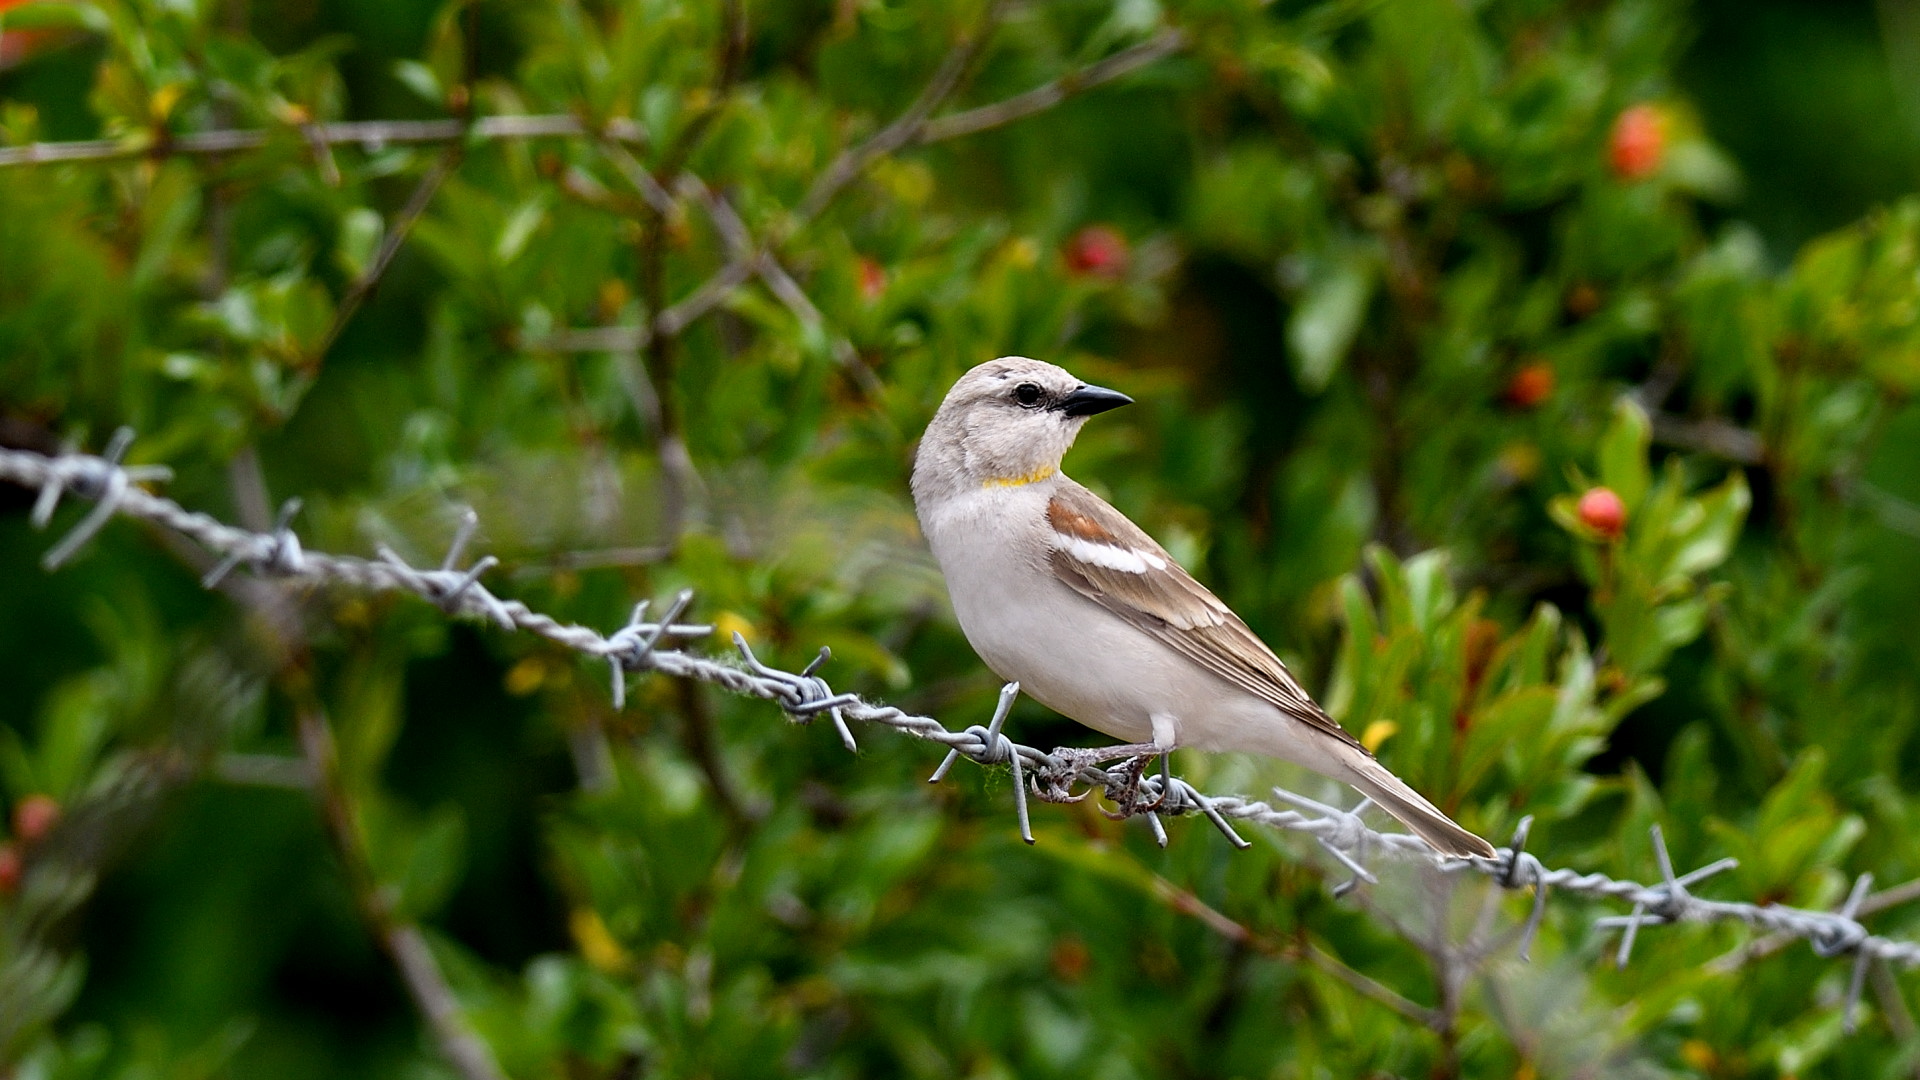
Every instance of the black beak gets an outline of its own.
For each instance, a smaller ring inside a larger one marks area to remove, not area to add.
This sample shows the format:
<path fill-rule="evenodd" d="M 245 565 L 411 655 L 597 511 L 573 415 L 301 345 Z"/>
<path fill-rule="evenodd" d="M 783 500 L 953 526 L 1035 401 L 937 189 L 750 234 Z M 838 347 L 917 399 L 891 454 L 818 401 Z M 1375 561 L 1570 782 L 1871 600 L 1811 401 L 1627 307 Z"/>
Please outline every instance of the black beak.
<path fill-rule="evenodd" d="M 1058 401 L 1054 408 L 1069 416 L 1078 417 L 1089 416 L 1133 403 L 1133 399 L 1123 393 L 1096 386 L 1082 386 Z"/>

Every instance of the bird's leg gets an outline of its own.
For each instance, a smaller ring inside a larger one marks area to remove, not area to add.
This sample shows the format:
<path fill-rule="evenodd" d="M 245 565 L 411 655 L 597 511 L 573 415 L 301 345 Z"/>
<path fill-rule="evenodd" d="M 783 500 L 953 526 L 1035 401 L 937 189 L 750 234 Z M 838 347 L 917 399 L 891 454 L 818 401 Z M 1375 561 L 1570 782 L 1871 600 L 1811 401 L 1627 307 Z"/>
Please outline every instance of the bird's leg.
<path fill-rule="evenodd" d="M 1151 813 L 1160 809 L 1164 804 L 1171 790 L 1170 763 L 1171 750 L 1163 749 L 1158 752 L 1159 764 L 1159 780 L 1160 784 L 1159 795 L 1149 804 L 1134 805 L 1130 813 Z M 1145 757 L 1138 759 L 1140 763 L 1140 771 L 1144 772 Z M 1135 793 L 1137 794 L 1139 779 L 1135 780 Z"/>

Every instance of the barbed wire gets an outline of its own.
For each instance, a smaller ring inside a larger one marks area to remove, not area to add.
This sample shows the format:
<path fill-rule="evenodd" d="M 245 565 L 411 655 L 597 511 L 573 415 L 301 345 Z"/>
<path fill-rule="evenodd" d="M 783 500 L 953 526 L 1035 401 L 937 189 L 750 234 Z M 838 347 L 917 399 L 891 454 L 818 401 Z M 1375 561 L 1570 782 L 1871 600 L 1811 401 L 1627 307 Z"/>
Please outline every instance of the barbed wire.
<path fill-rule="evenodd" d="M 1490 858 L 1443 857 L 1411 834 L 1378 832 L 1362 821 L 1369 801 L 1345 810 L 1275 787 L 1273 797 L 1291 809 L 1240 795 L 1207 795 L 1177 776 L 1112 769 L 1014 742 L 1000 730 L 1018 694 L 1018 683 L 1004 686 L 990 723 L 954 731 L 938 720 L 834 690 L 818 672 L 830 655 L 825 647 L 801 672 L 791 672 L 762 663 L 741 634 L 733 635 L 737 664 L 661 645 L 712 634 L 712 626 L 679 621 L 693 600 L 692 590 L 681 591 L 657 618 L 642 601 L 624 625 L 607 634 L 554 618 L 491 592 L 480 579 L 499 562 L 491 555 L 462 566 L 478 517 L 466 510 L 439 567 L 415 568 L 384 546 L 370 559 L 305 550 L 291 526 L 299 500 L 284 504 L 270 533 L 233 527 L 138 486 L 171 478 L 165 466 L 121 464 L 134 436 L 121 428 L 100 456 L 69 452 L 52 455 L 0 447 L 0 479 L 38 490 L 30 521 L 43 529 L 67 493 L 95 504 L 41 559 L 49 571 L 68 561 L 115 516 L 141 520 L 191 539 L 219 560 L 201 581 L 209 589 L 240 567 L 282 581 L 417 595 L 456 617 L 487 621 L 507 631 L 528 632 L 609 665 L 614 707 L 623 708 L 630 678 L 646 672 L 696 680 L 736 694 L 772 701 L 802 725 L 826 716 L 849 752 L 857 749 L 852 722 L 883 726 L 944 746 L 949 752 L 930 779 L 938 783 L 959 758 L 1011 768 L 1020 836 L 1033 844 L 1028 797 L 1075 802 L 1097 792 L 1115 803 L 1116 817 L 1143 816 L 1162 847 L 1168 841 L 1162 818 L 1203 815 L 1238 849 L 1252 846 L 1233 828 L 1236 821 L 1309 835 L 1353 876 L 1333 889 L 1337 896 L 1377 877 L 1365 865 L 1373 857 L 1422 864 L 1446 873 L 1477 872 L 1506 890 L 1534 890 L 1531 911 L 1519 937 L 1518 954 L 1528 957 L 1552 890 L 1630 905 L 1629 914 L 1601 917 L 1595 926 L 1622 931 L 1614 962 L 1626 965 L 1641 927 L 1663 924 L 1737 922 L 1770 932 L 1770 939 L 1805 939 L 1820 957 L 1854 957 L 1843 1008 L 1850 1033 L 1870 964 L 1920 965 L 1920 943 L 1872 934 L 1858 917 L 1920 893 L 1906 884 L 1871 896 L 1872 874 L 1862 874 L 1835 912 L 1701 898 L 1692 887 L 1738 864 L 1728 857 L 1685 873 L 1676 872 L 1658 824 L 1649 830 L 1660 881 L 1650 884 L 1546 865 L 1525 849 L 1533 818 L 1522 818 L 1510 843 Z"/>

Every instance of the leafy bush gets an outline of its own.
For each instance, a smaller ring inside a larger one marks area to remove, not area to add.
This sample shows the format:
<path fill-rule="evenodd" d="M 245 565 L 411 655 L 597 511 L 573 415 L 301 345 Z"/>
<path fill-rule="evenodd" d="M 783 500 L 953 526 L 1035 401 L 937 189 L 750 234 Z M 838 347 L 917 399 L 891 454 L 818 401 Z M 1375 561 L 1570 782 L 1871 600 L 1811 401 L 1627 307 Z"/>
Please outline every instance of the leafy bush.
<path fill-rule="evenodd" d="M 905 495 L 911 443 L 961 370 L 1004 353 L 1046 357 L 1142 403 L 1089 426 L 1068 467 L 1154 533 L 1269 639 L 1348 727 L 1464 824 L 1500 841 L 1531 814 L 1534 852 L 1552 864 L 1653 881 L 1646 829 L 1658 822 L 1683 868 L 1733 854 L 1741 868 L 1702 890 L 1816 908 L 1838 905 L 1855 876 L 1914 877 L 1919 496 L 1920 201 L 1897 201 L 1779 261 L 1739 214 L 1743 177 L 1673 80 L 1692 15 L 1657 0 L 1312 2 L 797 4 L 762 0 L 315 5 L 109 0 L 1 5 L 0 444 L 48 450 L 138 428 L 130 461 L 172 465 L 174 498 L 262 530 L 293 494 L 304 545 L 436 561 L 471 505 L 497 589 L 564 620 L 612 629 L 636 599 L 695 589 L 698 614 L 787 667 L 830 645 L 832 683 L 963 725 L 986 721 L 998 688 L 953 625 Z M 1650 929 L 1622 971 L 1589 903 L 1555 901 L 1529 965 L 1511 947 L 1528 902 L 1476 882 L 1400 869 L 1338 901 L 1339 868 L 1301 838 L 1273 834 L 1236 853 L 1200 822 L 1173 823 L 1170 847 L 1085 805 L 1039 808 L 1034 848 L 1016 842 L 1005 772 L 964 770 L 929 788 L 930 747 L 874 731 L 850 757 L 827 729 L 788 729 L 769 705 L 654 676 L 614 710 L 601 672 L 558 648 L 352 589 L 292 592 L 237 572 L 213 595 L 197 587 L 213 560 L 176 538 L 114 525 L 57 575 L 40 574 L 30 491 L 0 492 L 1 789 L 13 822 L 0 856 L 0 1077 L 278 1075 L 732 1076 L 1884 1075 L 1911 1068 L 1916 1026 L 1889 973 L 1872 971 L 1860 1033 L 1841 1037 L 1848 967 L 1797 946 L 1760 958 L 1732 927 Z M 1351 800 L 1270 762 L 1181 754 L 1177 767 L 1204 790 L 1260 792 L 1275 781 Z M 1079 743 L 1090 736 L 1027 702 L 1010 721 L 1023 743 Z M 1911 937 L 1914 915 L 1894 908 L 1873 929 Z"/>

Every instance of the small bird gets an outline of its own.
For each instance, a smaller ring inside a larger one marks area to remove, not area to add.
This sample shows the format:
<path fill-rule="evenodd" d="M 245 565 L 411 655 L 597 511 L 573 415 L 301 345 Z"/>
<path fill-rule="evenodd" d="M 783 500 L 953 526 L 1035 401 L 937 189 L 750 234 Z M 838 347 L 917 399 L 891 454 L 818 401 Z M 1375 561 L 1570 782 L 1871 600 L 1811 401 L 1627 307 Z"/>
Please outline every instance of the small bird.
<path fill-rule="evenodd" d="M 1443 855 L 1494 857 L 1492 845 L 1462 828 L 1393 774 L 1310 698 L 1271 650 L 1227 607 L 1126 516 L 1060 471 L 1061 461 L 1088 417 L 1132 402 L 1125 394 L 1084 383 L 1059 366 L 1022 357 L 1003 357 L 972 368 L 951 388 L 920 442 L 914 462 L 912 490 L 919 522 L 945 577 L 956 615 L 966 637 L 990 669 L 1049 708 L 1128 744 L 1101 749 L 1096 760 L 1145 759 L 1179 748 L 1256 753 L 1287 760 L 1356 787 Z"/>

